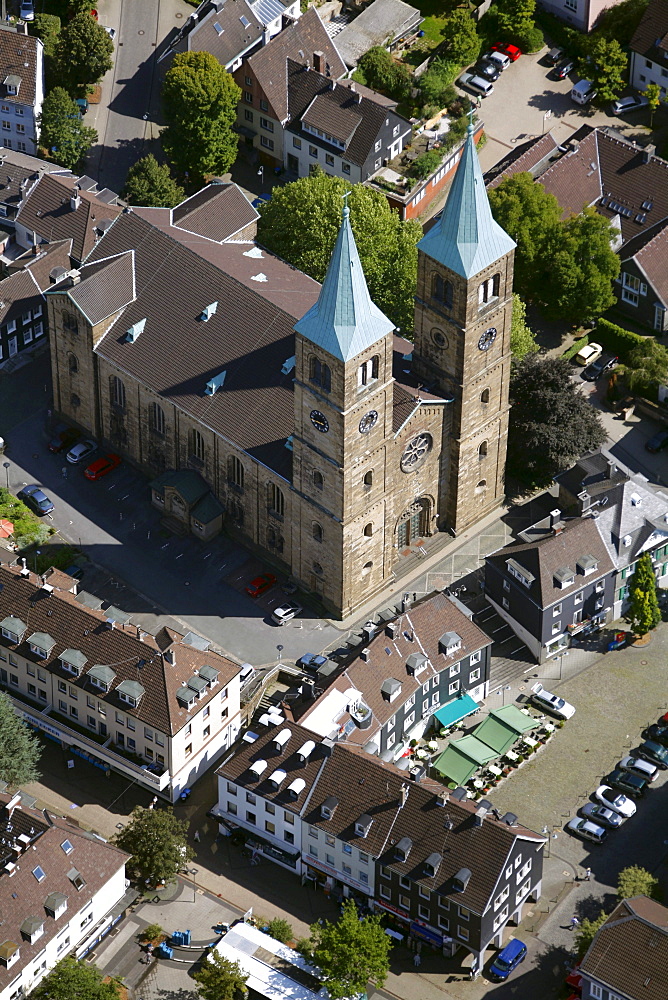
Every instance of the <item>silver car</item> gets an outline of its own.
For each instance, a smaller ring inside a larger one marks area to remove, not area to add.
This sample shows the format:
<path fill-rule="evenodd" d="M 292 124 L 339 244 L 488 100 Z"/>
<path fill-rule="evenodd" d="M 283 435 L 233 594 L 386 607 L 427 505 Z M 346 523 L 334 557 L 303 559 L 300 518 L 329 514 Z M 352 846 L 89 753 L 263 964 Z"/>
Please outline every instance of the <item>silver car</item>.
<path fill-rule="evenodd" d="M 288 602 L 275 608 L 271 616 L 273 621 L 277 624 L 282 626 L 291 621 L 301 613 L 303 609 L 300 605 L 294 602 Z"/>
<path fill-rule="evenodd" d="M 621 769 L 637 775 L 651 782 L 657 777 L 659 769 L 654 765 L 639 757 L 627 756 L 621 760 L 617 766 Z"/>
<path fill-rule="evenodd" d="M 582 816 L 598 825 L 611 829 L 615 829 L 622 825 L 624 821 L 624 817 L 618 813 L 598 803 L 586 802 L 580 810 Z"/>
<path fill-rule="evenodd" d="M 67 454 L 67 461 L 73 464 L 78 464 L 85 460 L 97 450 L 97 444 L 93 441 L 88 439 L 75 444 Z"/>
<path fill-rule="evenodd" d="M 584 818 L 575 817 L 566 824 L 566 830 L 570 833 L 594 843 L 603 843 L 607 836 L 607 831 L 604 827 Z"/>
<path fill-rule="evenodd" d="M 542 684 L 538 684 L 532 694 L 532 699 L 537 706 L 544 709 L 565 720 L 570 719 L 575 713 L 576 709 L 562 698 L 549 692 L 543 688 Z"/>

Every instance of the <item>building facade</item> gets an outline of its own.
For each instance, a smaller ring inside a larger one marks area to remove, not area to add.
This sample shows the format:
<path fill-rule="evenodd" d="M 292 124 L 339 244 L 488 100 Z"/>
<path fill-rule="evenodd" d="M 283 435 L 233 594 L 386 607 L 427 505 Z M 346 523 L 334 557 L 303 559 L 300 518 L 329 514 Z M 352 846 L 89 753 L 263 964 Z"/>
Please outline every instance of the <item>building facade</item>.
<path fill-rule="evenodd" d="M 660 89 L 662 99 L 665 100 L 668 89 L 668 12 L 662 0 L 650 0 L 630 44 L 630 84 L 642 93 L 650 83 L 657 85 Z"/>
<path fill-rule="evenodd" d="M 0 115 L 3 147 L 32 155 L 37 152 L 37 119 L 41 113 L 44 96 L 44 74 L 43 45 L 40 39 L 27 34 L 27 25 L 23 24 L 15 28 L 3 25 L 0 29 Z"/>
<path fill-rule="evenodd" d="M 587 33 L 593 29 L 598 19 L 605 9 L 615 5 L 620 0 L 539 0 L 541 6 L 554 15 L 564 21 L 577 30 Z"/>

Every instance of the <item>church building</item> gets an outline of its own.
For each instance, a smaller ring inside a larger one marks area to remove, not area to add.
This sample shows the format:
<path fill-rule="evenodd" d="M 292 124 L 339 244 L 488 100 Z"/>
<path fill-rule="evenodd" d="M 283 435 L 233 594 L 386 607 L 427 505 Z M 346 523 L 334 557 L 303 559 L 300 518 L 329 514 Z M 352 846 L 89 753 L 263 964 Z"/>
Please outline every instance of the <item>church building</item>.
<path fill-rule="evenodd" d="M 392 323 L 371 301 L 345 205 L 333 254 L 322 287 L 243 235 L 222 239 L 211 221 L 189 228 L 180 209 L 131 209 L 113 220 L 80 266 L 55 283 L 47 293 L 56 411 L 154 477 L 153 499 L 170 518 L 189 502 L 174 480 L 163 490 L 170 469 L 197 475 L 212 496 L 207 508 L 241 540 L 318 597 L 332 616 L 344 618 L 390 584 L 399 552 L 442 529 L 460 534 L 502 503 L 507 431 L 514 242 L 493 220 L 476 152 L 472 126 L 440 221 L 420 240 L 414 343 L 395 336 Z M 191 531 L 207 538 L 207 523 L 191 516 Z"/>

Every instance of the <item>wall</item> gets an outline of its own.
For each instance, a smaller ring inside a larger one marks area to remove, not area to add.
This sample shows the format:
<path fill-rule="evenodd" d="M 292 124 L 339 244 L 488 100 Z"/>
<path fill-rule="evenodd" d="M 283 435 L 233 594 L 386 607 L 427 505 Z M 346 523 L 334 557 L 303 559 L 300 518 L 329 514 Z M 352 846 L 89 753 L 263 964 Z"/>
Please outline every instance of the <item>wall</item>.
<path fill-rule="evenodd" d="M 662 92 L 661 96 L 665 101 L 668 85 L 668 66 L 662 66 L 659 62 L 652 59 L 648 59 L 640 53 L 631 52 L 630 80 L 632 85 L 637 91 L 642 91 L 651 83 L 658 85 Z"/>

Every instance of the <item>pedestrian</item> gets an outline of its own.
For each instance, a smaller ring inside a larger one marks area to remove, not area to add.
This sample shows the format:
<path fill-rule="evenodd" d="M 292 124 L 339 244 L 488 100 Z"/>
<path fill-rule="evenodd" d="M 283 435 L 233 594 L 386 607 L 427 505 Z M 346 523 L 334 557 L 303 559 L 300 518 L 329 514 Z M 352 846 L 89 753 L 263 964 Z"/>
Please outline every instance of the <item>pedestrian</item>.
<path fill-rule="evenodd" d="M 579 919 L 575 915 L 571 917 L 570 928 L 571 930 L 575 930 L 579 925 Z"/>
<path fill-rule="evenodd" d="M 194 841 L 197 843 L 201 842 L 200 841 L 200 834 L 198 829 L 194 833 Z"/>
<path fill-rule="evenodd" d="M 584 881 L 590 881 L 591 879 L 591 868 L 587 867 L 585 871 Z"/>
<path fill-rule="evenodd" d="M 415 967 L 419 967 L 421 964 L 421 955 L 417 952 L 416 952 L 413 959 L 414 965 Z"/>

